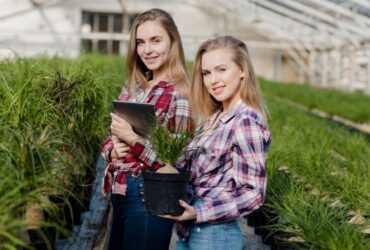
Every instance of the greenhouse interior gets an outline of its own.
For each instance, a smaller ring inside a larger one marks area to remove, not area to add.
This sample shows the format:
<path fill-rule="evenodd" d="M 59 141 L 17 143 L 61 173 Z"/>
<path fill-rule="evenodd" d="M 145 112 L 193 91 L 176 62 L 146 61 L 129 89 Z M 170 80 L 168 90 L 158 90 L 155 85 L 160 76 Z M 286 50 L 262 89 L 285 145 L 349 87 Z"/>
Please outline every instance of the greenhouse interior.
<path fill-rule="evenodd" d="M 130 37 L 136 32 L 132 28 L 140 14 L 153 8 L 165 10 L 174 19 L 180 35 L 191 86 L 197 65 L 195 61 L 199 46 L 207 40 L 222 36 L 232 36 L 246 43 L 266 108 L 268 128 L 272 136 L 265 163 L 266 187 L 263 204 L 254 210 L 241 213 L 236 218 L 244 240 L 243 249 L 259 250 L 276 249 L 318 249 L 353 250 L 370 249 L 370 0 L 93 0 L 0 0 L 0 245 L 0 249 L 79 249 L 107 250 L 112 222 L 112 207 L 110 196 L 102 194 L 102 185 L 108 160 L 102 155 L 102 146 L 112 127 L 112 101 L 118 99 L 128 77 L 127 70 L 129 61 Z M 173 231 L 168 250 L 175 249 L 177 235 Z"/>

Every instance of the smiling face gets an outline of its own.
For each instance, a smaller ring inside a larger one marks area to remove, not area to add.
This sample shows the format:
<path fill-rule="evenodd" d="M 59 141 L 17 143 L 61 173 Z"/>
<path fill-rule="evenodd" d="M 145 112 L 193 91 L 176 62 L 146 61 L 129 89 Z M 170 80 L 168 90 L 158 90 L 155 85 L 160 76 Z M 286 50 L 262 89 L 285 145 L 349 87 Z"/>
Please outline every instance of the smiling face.
<path fill-rule="evenodd" d="M 222 102 L 224 111 L 229 110 L 240 98 L 240 91 L 241 79 L 245 77 L 245 73 L 241 69 L 233 60 L 231 50 L 223 48 L 209 51 L 203 54 L 201 61 L 201 66 L 204 86 L 205 86 L 209 93 L 211 95 L 218 101 Z"/>
<path fill-rule="evenodd" d="M 168 58 L 170 50 L 171 45 L 171 41 L 169 36 L 165 29 L 156 21 L 146 21 L 138 26 L 136 33 L 136 49 L 137 53 L 141 60 L 149 70 L 153 71 L 154 76 L 155 75 L 162 70 L 162 67 Z"/>

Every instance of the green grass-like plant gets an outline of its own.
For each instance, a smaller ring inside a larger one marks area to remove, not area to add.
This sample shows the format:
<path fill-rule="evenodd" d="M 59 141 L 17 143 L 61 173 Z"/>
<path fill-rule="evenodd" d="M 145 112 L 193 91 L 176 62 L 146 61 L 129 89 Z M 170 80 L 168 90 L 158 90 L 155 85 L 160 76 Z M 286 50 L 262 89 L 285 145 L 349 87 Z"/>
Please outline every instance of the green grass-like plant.
<path fill-rule="evenodd" d="M 349 220 L 354 212 L 360 213 L 366 218 L 370 207 L 369 164 L 370 146 L 367 137 L 360 133 L 354 133 L 329 121 L 318 118 L 296 108 L 273 96 L 267 96 L 267 102 L 271 115 L 270 126 L 273 136 L 273 142 L 270 149 L 267 164 L 268 188 L 266 196 L 267 205 L 273 208 L 278 215 L 278 221 L 274 226 L 275 230 L 293 233 L 303 239 L 308 249 L 367 249 L 369 244 L 361 230 L 370 222 L 367 218 L 364 223 L 358 225 L 350 224 Z M 289 174 L 282 174 L 277 170 L 283 166 Z"/>
<path fill-rule="evenodd" d="M 166 125 L 157 123 L 155 127 L 151 132 L 147 138 L 150 143 L 150 145 L 153 150 L 157 155 L 163 163 L 171 165 L 175 163 L 187 150 L 187 146 L 190 140 L 194 136 L 194 131 L 190 125 L 187 131 L 180 132 L 173 129 L 167 127 Z"/>
<path fill-rule="evenodd" d="M 318 109 L 323 111 L 332 116 L 336 115 L 358 123 L 365 123 L 370 124 L 370 113 L 369 111 L 370 97 L 362 93 L 356 92 L 349 92 L 333 89 L 325 89 L 306 84 L 282 83 L 271 81 L 262 78 L 258 78 L 265 96 L 275 96 L 301 104 L 311 109 Z"/>
<path fill-rule="evenodd" d="M 107 57 L 99 55 L 83 55 L 74 61 L 57 57 L 28 59 L 21 58 L 0 61 L 0 249 L 31 248 L 22 236 L 27 226 L 23 216 L 28 202 L 40 202 L 49 218 L 43 223 L 43 227 L 51 227 L 66 236 L 67 219 L 73 217 L 71 199 L 83 200 L 81 189 L 88 184 L 87 172 L 91 174 L 90 164 L 108 130 L 111 100 L 116 99 L 124 82 L 124 59 L 119 57 Z M 274 228 L 294 233 L 304 240 L 308 249 L 369 249 L 369 242 L 360 231 L 369 221 L 370 167 L 370 145 L 367 137 L 359 133 L 354 133 L 329 121 L 319 119 L 284 102 L 282 98 L 303 104 L 311 108 L 318 108 L 330 114 L 336 114 L 357 122 L 369 122 L 368 97 L 358 93 L 345 93 L 335 90 L 319 89 L 304 85 L 283 85 L 261 81 L 271 115 L 269 124 L 273 137 L 267 165 L 268 189 L 266 197 L 267 204 L 277 212 L 279 219 Z M 156 132 L 148 138 L 154 150 L 163 162 L 172 164 L 188 150 L 187 145 L 193 135 L 192 131 L 181 133 L 162 125 L 156 127 Z M 353 213 L 362 213 L 366 220 L 364 224 L 354 225 L 347 223 Z M 277 169 L 284 164 L 290 173 L 282 178 Z M 52 248 L 50 241 L 40 230 L 40 238 L 47 242 L 47 247 Z M 330 206 L 339 198 L 340 206 Z M 319 191 L 314 195 L 311 191 L 315 188 Z M 57 198 L 59 202 L 55 203 L 51 197 Z M 61 212 L 61 207 L 68 208 Z"/>
<path fill-rule="evenodd" d="M 56 57 L 24 58 L 0 61 L 0 166 L 0 191 L 1 195 L 0 214 L 0 249 L 31 248 L 25 239 L 27 223 L 23 217 L 29 203 L 40 204 L 44 211 L 46 220 L 41 223 L 37 234 L 49 249 L 53 248 L 49 238 L 44 232 L 44 228 L 50 228 L 60 235 L 66 235 L 71 228 L 71 220 L 78 221 L 73 216 L 76 204 L 81 207 L 86 195 L 83 191 L 93 177 L 90 172 L 94 158 L 100 147 L 101 141 L 107 131 L 106 126 L 109 122 L 110 100 L 117 96 L 123 84 L 124 72 L 123 58 L 92 55 L 85 55 L 78 59 L 73 60 Z"/>

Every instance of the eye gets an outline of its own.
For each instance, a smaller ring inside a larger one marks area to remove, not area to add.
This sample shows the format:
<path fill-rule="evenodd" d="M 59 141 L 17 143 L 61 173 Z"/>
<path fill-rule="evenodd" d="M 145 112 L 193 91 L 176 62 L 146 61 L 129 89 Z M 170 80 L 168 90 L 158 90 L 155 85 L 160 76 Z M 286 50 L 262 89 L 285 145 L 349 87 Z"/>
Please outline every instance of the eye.
<path fill-rule="evenodd" d="M 220 70 L 218 71 L 222 72 L 226 71 L 226 68 L 222 68 L 224 67 L 218 69 Z"/>
<path fill-rule="evenodd" d="M 136 44 L 137 46 L 142 44 L 145 43 L 141 40 L 136 40 Z"/>
<path fill-rule="evenodd" d="M 160 43 L 162 40 L 163 39 L 157 38 L 153 40 L 153 43 L 156 44 Z"/>
<path fill-rule="evenodd" d="M 207 71 L 202 71 L 202 73 L 201 73 L 204 78 L 206 76 L 209 75 L 209 72 Z"/>

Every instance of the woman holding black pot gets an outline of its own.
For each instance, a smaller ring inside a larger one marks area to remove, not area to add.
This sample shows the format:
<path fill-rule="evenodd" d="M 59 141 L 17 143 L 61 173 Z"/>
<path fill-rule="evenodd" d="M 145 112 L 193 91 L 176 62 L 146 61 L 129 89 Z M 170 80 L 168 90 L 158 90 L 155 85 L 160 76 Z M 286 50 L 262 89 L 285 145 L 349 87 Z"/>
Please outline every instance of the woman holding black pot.
<path fill-rule="evenodd" d="M 189 152 L 176 164 L 179 169 L 190 167 L 192 174 L 190 184 L 190 190 L 193 196 L 188 202 L 180 201 L 180 205 L 186 210 L 179 216 L 163 215 L 162 217 L 177 220 L 176 226 L 179 238 L 176 244 L 176 249 L 234 249 L 243 249 L 243 238 L 236 218 L 247 214 L 261 206 L 264 200 L 266 186 L 265 169 L 265 159 L 271 140 L 271 135 L 267 127 L 266 118 L 266 111 L 262 101 L 259 87 L 246 45 L 242 41 L 230 36 L 208 40 L 201 45 L 195 58 L 193 80 L 191 88 L 191 103 L 192 110 L 203 125 L 195 139 L 189 144 Z"/>
<path fill-rule="evenodd" d="M 132 28 L 127 55 L 126 70 L 127 81 L 119 97 L 119 100 L 154 104 L 156 111 L 156 117 L 157 121 L 176 131 L 187 131 L 191 123 L 188 96 L 188 77 L 182 44 L 176 25 L 168 13 L 159 9 L 151 9 L 141 14 L 136 18 Z M 143 193 L 143 182 L 141 174 L 143 169 L 149 169 L 160 171 L 163 166 L 154 153 L 145 146 L 147 141 L 134 133 L 130 124 L 115 114 L 111 114 L 112 120 L 110 134 L 103 144 L 102 149 L 103 158 L 107 161 L 103 183 L 104 193 L 111 193 L 111 199 L 113 210 L 113 215 L 109 243 L 109 249 L 136 249 L 151 249 L 155 250 L 168 249 L 172 231 L 173 221 L 149 214 L 144 209 L 142 193 Z"/>

